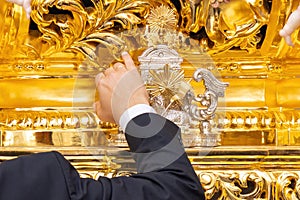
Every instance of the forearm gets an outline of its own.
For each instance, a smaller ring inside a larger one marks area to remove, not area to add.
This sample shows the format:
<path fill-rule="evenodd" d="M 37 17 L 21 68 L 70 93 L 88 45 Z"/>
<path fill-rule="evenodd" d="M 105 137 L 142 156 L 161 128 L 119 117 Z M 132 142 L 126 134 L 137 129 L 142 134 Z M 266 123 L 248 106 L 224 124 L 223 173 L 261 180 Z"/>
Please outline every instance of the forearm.
<path fill-rule="evenodd" d="M 181 142 L 180 129 L 175 124 L 164 118 L 159 115 L 152 113 L 145 113 L 133 119 L 129 122 L 125 131 L 128 144 L 133 155 L 137 163 L 137 169 L 138 173 L 143 173 L 157 170 L 165 168 L 169 166 L 184 154 L 185 152 Z"/>
<path fill-rule="evenodd" d="M 104 200 L 133 200 L 131 199 L 143 200 L 201 200 L 205 199 L 203 190 L 199 181 L 180 142 L 180 129 L 172 122 L 154 113 L 145 113 L 135 117 L 129 121 L 125 129 L 127 141 L 137 163 L 137 174 L 127 177 L 117 177 L 110 179 L 102 176 L 96 183 L 90 179 L 81 179 L 81 188 L 98 188 L 97 192 L 102 193 Z M 93 192 L 87 192 L 88 195 L 93 194 Z M 89 197 L 89 200 L 94 198 Z"/>
<path fill-rule="evenodd" d="M 182 145 L 181 141 L 180 128 L 172 122 L 159 115 L 152 113 L 145 113 L 134 118 L 128 123 L 125 131 L 128 144 L 137 164 L 137 170 L 139 174 L 131 177 L 134 178 L 143 178 L 144 183 L 151 193 L 158 190 L 158 188 L 164 188 L 164 190 L 159 193 L 161 197 L 155 197 L 155 199 L 170 199 L 174 200 L 179 199 L 204 199 L 204 193 L 198 178 L 195 173 Z"/>
<path fill-rule="evenodd" d="M 148 113 L 140 115 L 136 117 L 127 124 L 126 135 L 130 147 L 137 161 L 139 172 L 145 172 L 133 175 L 129 177 L 118 177 L 110 179 L 102 176 L 99 180 L 81 178 L 77 172 L 69 162 L 60 154 L 56 152 L 41 154 L 35 154 L 4 163 L 0 165 L 0 184 L 1 188 L 0 199 L 20 200 L 25 199 L 40 200 L 38 199 L 51 200 L 55 199 L 86 200 L 130 200 L 134 199 L 141 200 L 196 200 L 204 199 L 204 193 L 197 177 L 185 153 L 178 137 L 180 133 L 178 126 L 167 120 L 163 122 L 163 118 L 155 114 Z M 139 130 L 134 128 L 136 123 L 140 126 Z M 151 134 L 151 130 L 156 130 L 156 134 Z M 150 122 L 149 119 L 153 119 L 147 126 L 142 126 Z M 12 188 L 19 193 L 12 193 Z M 135 137 L 135 135 L 140 137 L 144 135 L 144 138 Z M 142 131 L 141 135 L 136 131 Z"/>

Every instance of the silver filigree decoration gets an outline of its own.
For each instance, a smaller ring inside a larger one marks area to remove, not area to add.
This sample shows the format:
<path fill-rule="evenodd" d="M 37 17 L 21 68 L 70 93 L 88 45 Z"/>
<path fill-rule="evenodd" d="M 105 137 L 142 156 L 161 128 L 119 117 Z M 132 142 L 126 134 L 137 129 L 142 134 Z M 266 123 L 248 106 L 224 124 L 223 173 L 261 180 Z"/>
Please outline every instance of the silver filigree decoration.
<path fill-rule="evenodd" d="M 201 136 L 199 142 L 197 142 L 196 146 L 216 146 L 218 141 L 217 135 L 212 133 L 211 127 L 210 123 L 216 110 L 218 103 L 218 97 L 223 97 L 225 89 L 228 85 L 228 83 L 224 83 L 218 80 L 209 70 L 201 68 L 197 69 L 194 74 L 194 78 L 197 82 L 204 81 L 205 89 L 206 89 L 204 93 L 196 96 L 192 88 L 188 82 L 184 80 L 184 74 L 181 68 L 181 64 L 183 60 L 175 50 L 166 45 L 158 45 L 147 48 L 139 58 L 141 74 L 150 94 L 151 104 L 156 110 L 157 112 L 178 124 L 182 129 L 185 128 L 193 127 L 195 122 L 200 124 L 200 130 Z M 202 106 L 199 107 L 199 102 Z"/>
<path fill-rule="evenodd" d="M 151 70 L 162 71 L 165 65 L 169 66 L 170 70 L 181 70 L 181 64 L 183 60 L 175 50 L 168 47 L 169 46 L 163 45 L 158 45 L 154 47 L 150 47 L 142 53 L 142 55 L 138 57 L 139 62 L 141 63 L 140 66 L 141 74 L 143 79 L 145 83 L 150 83 L 152 80 L 151 75 L 150 77 L 149 70 Z"/>
<path fill-rule="evenodd" d="M 184 108 L 189 114 L 192 118 L 200 122 L 199 129 L 200 127 L 201 137 L 200 142 L 201 142 L 200 146 L 218 146 L 219 134 L 212 132 L 211 122 L 213 118 L 218 105 L 218 97 L 224 97 L 224 93 L 226 88 L 230 84 L 219 81 L 209 70 L 202 68 L 198 68 L 194 73 L 193 79 L 198 82 L 204 80 L 205 90 L 204 94 L 198 94 L 196 97 L 193 92 L 189 91 L 186 100 L 189 102 L 185 103 L 186 107 Z M 197 103 L 201 103 L 201 107 L 198 106 Z"/>
<path fill-rule="evenodd" d="M 150 102 L 157 112 L 158 113 L 172 121 L 178 125 L 183 129 L 190 125 L 189 121 L 190 117 L 188 115 L 183 109 L 184 105 L 184 99 L 188 91 L 193 90 L 189 83 L 186 82 L 184 78 L 184 72 L 181 68 L 181 64 L 183 60 L 175 50 L 170 48 L 166 45 L 156 45 L 158 46 L 147 48 L 139 58 L 141 74 L 150 96 Z"/>

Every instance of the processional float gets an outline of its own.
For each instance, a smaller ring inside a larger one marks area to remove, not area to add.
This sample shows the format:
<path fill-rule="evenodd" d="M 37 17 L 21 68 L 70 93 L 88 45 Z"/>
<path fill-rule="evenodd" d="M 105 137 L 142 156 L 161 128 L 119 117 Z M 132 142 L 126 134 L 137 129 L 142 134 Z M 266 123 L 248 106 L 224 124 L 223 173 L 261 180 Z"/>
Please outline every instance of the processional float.
<path fill-rule="evenodd" d="M 14 3 L 2 0 L 0 12 L 0 75 L 1 104 L 0 117 L 0 161 L 31 153 L 53 150 L 59 150 L 79 171 L 81 176 L 95 178 L 102 176 L 111 177 L 135 173 L 134 162 L 128 151 L 124 136 L 118 126 L 99 120 L 93 110 L 92 105 L 100 97 L 95 93 L 94 79 L 95 75 L 120 60 L 121 51 L 128 51 L 133 57 L 140 70 L 150 95 L 151 104 L 161 114 L 178 124 L 182 130 L 182 138 L 187 153 L 204 188 L 207 199 L 299 199 L 300 119 L 299 80 L 299 33 L 297 21 L 297 9 L 299 1 L 270 0 L 266 1 L 232 0 L 202 0 L 197 1 L 183 0 L 162 1 L 154 0 L 104 0 L 100 1 L 88 0 L 43 0 L 22 1 Z"/>

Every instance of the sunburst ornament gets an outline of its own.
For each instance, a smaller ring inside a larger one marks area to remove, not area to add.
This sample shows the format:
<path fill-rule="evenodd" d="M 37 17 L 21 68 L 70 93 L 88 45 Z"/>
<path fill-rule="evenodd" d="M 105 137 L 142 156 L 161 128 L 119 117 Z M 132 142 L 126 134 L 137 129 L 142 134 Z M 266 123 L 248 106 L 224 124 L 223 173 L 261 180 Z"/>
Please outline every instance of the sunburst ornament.
<path fill-rule="evenodd" d="M 175 11 L 166 6 L 167 5 L 162 4 L 162 5 L 151 10 L 151 12 L 148 18 L 147 19 L 147 23 L 149 26 L 151 32 L 161 32 L 165 29 L 174 29 L 176 26 L 178 21 L 176 17 Z"/>
<path fill-rule="evenodd" d="M 184 70 L 171 70 L 169 65 L 166 64 L 163 69 L 159 71 L 157 70 L 150 70 L 149 72 L 152 80 L 150 84 L 147 85 L 147 90 L 149 91 L 151 102 L 158 104 L 163 107 L 165 111 L 170 108 L 181 109 L 183 99 L 187 92 L 191 90 L 191 86 L 184 80 Z"/>
<path fill-rule="evenodd" d="M 160 6 L 156 7 L 152 9 L 147 19 L 146 20 L 147 22 L 144 34 L 144 38 L 148 44 L 149 47 L 157 45 L 164 44 L 172 48 L 180 49 L 184 49 L 187 47 L 186 46 L 185 42 L 187 38 L 185 38 L 183 34 L 181 32 L 177 32 L 178 17 L 176 14 L 175 10 L 163 4 Z"/>

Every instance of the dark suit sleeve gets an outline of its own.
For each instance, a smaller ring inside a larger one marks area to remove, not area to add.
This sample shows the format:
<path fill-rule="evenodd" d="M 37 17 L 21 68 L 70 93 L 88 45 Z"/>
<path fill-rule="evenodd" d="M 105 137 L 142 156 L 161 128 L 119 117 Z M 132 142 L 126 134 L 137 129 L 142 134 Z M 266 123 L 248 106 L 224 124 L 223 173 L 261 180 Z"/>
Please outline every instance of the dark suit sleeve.
<path fill-rule="evenodd" d="M 13 160 L 5 162 L 0 165 L 0 200 L 23 200 L 27 199 L 34 200 L 134 200 L 196 200 L 205 199 L 201 185 L 193 169 L 181 144 L 180 135 L 180 129 L 173 123 L 158 115 L 147 113 L 139 116 L 130 121 L 126 129 L 126 137 L 130 148 L 136 161 L 138 173 L 129 177 L 122 177 L 110 178 L 102 177 L 97 180 L 80 178 L 78 173 L 62 155 L 57 152 L 42 153 L 23 157 Z"/>

